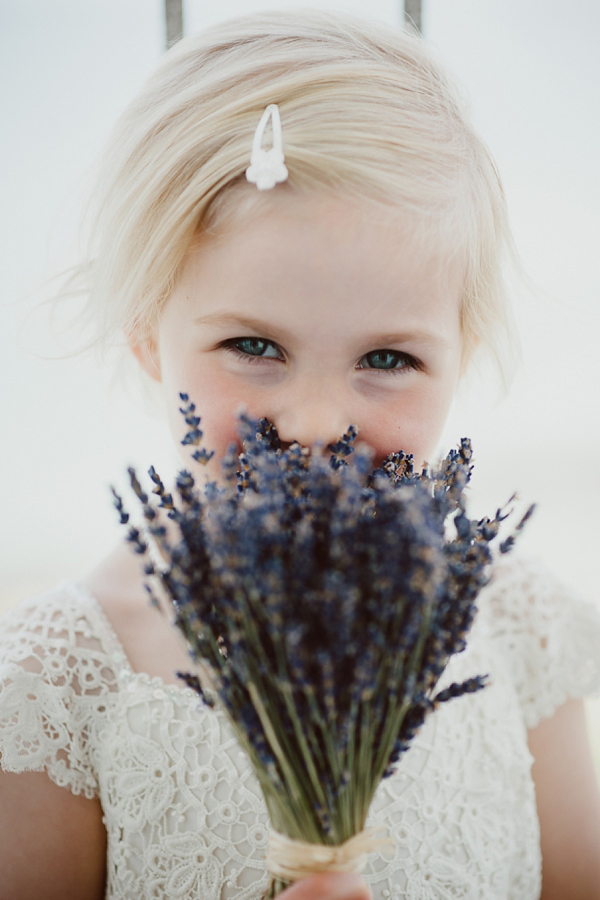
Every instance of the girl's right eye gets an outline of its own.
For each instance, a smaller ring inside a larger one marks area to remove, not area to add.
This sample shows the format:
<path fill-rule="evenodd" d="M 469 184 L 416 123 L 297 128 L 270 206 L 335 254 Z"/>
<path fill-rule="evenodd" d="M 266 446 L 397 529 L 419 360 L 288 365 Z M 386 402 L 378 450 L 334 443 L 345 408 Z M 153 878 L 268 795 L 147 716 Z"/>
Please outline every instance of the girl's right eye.
<path fill-rule="evenodd" d="M 223 342 L 220 346 L 239 357 L 243 358 L 250 362 L 264 358 L 282 360 L 283 356 L 278 346 L 273 342 L 269 340 L 255 337 L 233 338 Z"/>

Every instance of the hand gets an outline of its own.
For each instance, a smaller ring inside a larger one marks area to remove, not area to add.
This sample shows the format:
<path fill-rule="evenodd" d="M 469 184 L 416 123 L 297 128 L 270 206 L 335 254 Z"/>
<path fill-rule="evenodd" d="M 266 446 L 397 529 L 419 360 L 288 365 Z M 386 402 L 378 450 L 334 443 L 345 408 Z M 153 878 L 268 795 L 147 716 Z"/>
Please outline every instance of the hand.
<path fill-rule="evenodd" d="M 279 895 L 279 900 L 372 900 L 371 892 L 363 879 L 356 875 L 331 873 L 315 875 L 298 881 Z"/>

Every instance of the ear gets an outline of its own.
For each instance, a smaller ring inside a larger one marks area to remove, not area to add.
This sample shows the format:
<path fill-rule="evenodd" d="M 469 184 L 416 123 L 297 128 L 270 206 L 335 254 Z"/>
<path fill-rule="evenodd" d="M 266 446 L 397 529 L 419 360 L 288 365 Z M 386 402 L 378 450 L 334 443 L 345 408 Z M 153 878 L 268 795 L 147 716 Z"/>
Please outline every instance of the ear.
<path fill-rule="evenodd" d="M 133 354 L 143 369 L 149 377 L 158 382 L 162 382 L 162 376 L 160 364 L 160 356 L 156 336 L 152 333 L 143 335 L 134 333 L 128 334 L 128 343 Z"/>

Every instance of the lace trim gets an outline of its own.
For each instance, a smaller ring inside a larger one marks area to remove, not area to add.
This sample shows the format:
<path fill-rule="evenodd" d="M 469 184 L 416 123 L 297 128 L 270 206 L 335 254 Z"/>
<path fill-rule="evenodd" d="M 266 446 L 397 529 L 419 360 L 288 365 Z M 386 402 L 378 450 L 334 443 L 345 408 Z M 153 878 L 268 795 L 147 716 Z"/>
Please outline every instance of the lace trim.
<path fill-rule="evenodd" d="M 95 596 L 91 593 L 87 587 L 73 580 L 64 580 L 59 587 L 63 587 L 71 592 L 75 602 L 80 598 L 84 598 L 94 612 L 94 616 L 101 624 L 106 643 L 112 650 L 116 673 L 119 681 L 135 682 L 141 685 L 163 689 L 166 695 L 183 699 L 183 702 L 190 702 L 195 709 L 198 705 L 198 699 L 197 694 L 183 683 L 181 685 L 168 683 L 159 675 L 151 675 L 147 672 L 134 669 L 125 651 L 121 642 L 103 608 Z"/>

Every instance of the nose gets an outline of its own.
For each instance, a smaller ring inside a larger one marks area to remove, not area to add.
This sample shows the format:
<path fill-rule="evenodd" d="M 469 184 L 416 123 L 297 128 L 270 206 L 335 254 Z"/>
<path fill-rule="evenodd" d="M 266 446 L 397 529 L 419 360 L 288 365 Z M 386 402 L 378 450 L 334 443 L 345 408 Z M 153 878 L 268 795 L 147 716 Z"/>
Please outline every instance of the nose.
<path fill-rule="evenodd" d="M 296 441 L 302 445 L 310 447 L 319 441 L 325 446 L 338 440 L 347 430 L 350 424 L 359 424 L 352 421 L 344 405 L 332 390 L 328 390 L 325 384 L 308 388 L 289 397 L 274 409 L 269 417 L 276 427 L 281 441 L 286 444 Z"/>

